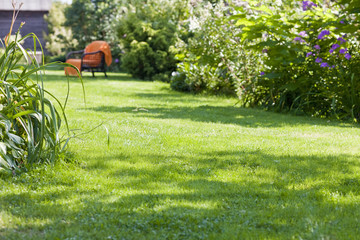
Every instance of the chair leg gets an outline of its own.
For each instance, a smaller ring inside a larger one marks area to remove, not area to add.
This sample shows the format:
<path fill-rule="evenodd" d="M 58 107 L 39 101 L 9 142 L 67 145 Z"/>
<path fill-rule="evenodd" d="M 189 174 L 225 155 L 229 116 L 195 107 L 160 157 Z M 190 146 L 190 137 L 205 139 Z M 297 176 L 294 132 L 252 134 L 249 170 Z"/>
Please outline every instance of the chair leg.
<path fill-rule="evenodd" d="M 95 77 L 94 72 L 92 69 L 92 76 Z"/>
<path fill-rule="evenodd" d="M 108 77 L 105 70 L 104 71 L 105 77 L 107 78 Z"/>

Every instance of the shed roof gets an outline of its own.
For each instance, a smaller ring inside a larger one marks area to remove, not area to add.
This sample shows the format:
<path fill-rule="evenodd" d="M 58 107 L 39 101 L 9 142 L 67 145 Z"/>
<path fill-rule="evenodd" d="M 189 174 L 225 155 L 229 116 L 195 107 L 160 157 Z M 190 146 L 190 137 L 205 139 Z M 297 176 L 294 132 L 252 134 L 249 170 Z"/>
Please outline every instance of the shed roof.
<path fill-rule="evenodd" d="M 23 11 L 49 11 L 51 7 L 51 0 L 16 0 L 17 3 L 19 3 L 23 2 L 23 4 L 20 10 Z M 3 10 L 7 10 L 5 11 L 12 10 L 13 10 L 12 1 L 13 0 L 0 0 L 0 11 Z"/>

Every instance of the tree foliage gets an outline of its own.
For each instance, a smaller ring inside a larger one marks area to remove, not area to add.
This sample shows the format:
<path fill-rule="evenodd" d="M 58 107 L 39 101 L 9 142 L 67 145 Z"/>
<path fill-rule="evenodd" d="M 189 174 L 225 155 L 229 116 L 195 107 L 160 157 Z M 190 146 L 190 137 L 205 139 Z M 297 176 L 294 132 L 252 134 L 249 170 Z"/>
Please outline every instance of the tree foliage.
<path fill-rule="evenodd" d="M 84 49 L 90 42 L 97 40 L 103 40 L 109 43 L 111 47 L 112 54 L 115 59 L 119 57 L 120 51 L 118 39 L 116 32 L 116 28 L 117 22 L 122 16 L 124 8 L 123 7 L 123 1 L 119 0 L 73 0 L 71 5 L 65 10 L 65 15 L 66 19 L 65 26 L 70 27 L 73 33 L 74 38 L 79 42 L 77 49 Z"/>
<path fill-rule="evenodd" d="M 46 48 L 51 54 L 56 56 L 65 55 L 69 51 L 74 49 L 78 45 L 78 41 L 74 37 L 70 28 L 63 26 L 66 20 L 65 15 L 65 10 L 68 5 L 60 2 L 54 2 L 49 12 L 49 14 L 44 17 L 48 25 L 48 34 L 45 34 L 46 44 Z"/>

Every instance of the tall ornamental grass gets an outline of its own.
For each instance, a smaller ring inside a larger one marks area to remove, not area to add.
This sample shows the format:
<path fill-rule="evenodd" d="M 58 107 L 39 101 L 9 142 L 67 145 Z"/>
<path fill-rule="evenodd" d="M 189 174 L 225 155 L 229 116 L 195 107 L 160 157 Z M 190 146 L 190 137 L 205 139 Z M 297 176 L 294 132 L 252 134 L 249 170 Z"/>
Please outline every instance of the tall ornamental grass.
<path fill-rule="evenodd" d="M 64 112 L 67 103 L 61 104 L 58 99 L 49 92 L 44 89 L 44 69 L 51 64 L 44 65 L 40 65 L 36 60 L 31 50 L 24 49 L 21 44 L 26 38 L 33 38 L 34 44 L 34 52 L 36 52 L 36 42 L 40 43 L 36 35 L 32 33 L 20 38 L 19 32 L 23 22 L 13 41 L 9 40 L 10 32 L 4 42 L 0 40 L 5 51 L 0 55 L 0 165 L 0 172 L 11 172 L 14 174 L 25 169 L 35 164 L 54 163 L 64 151 L 66 145 L 70 138 L 60 138 L 59 131 L 62 123 L 60 115 L 62 115 L 67 129 L 68 129 L 66 116 Z M 11 27 L 12 28 L 16 17 L 16 13 L 14 9 L 14 15 Z M 53 103 L 47 96 L 59 104 L 56 108 Z M 20 65 L 25 59 L 30 64 Z"/>

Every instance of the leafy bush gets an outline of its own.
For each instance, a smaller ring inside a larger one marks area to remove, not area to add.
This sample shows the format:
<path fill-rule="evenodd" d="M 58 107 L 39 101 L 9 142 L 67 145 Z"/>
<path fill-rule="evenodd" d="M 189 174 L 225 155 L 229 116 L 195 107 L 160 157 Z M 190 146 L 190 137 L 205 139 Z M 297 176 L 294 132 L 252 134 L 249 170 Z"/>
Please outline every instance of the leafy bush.
<path fill-rule="evenodd" d="M 64 111 L 66 102 L 64 106 L 50 93 L 45 90 L 43 86 L 43 78 L 45 77 L 42 71 L 47 65 L 39 65 L 33 56 L 31 51 L 25 50 L 20 44 L 25 38 L 32 37 L 36 42 L 37 38 L 34 34 L 27 35 L 23 38 L 19 38 L 17 33 L 13 42 L 6 38 L 5 43 L 1 42 L 5 48 L 4 51 L 0 56 L 0 119 L 0 171 L 9 171 L 15 173 L 24 169 L 28 166 L 35 164 L 48 163 L 54 163 L 63 151 L 67 141 L 60 138 L 59 131 L 61 124 L 60 114 L 62 113 L 66 124 L 66 117 Z M 45 95 L 51 96 L 58 104 L 60 109 L 60 113 L 49 99 Z M 17 65 L 24 57 L 27 61 L 31 60 L 32 64 L 28 65 Z"/>
<path fill-rule="evenodd" d="M 118 35 L 124 51 L 122 58 L 122 64 L 123 68 L 134 76 L 142 79 L 168 81 L 171 73 L 176 67 L 175 53 L 171 47 L 175 42 L 178 22 L 181 18 L 183 14 L 183 9 L 182 2 L 177 0 L 167 1 L 149 1 L 145 4 L 135 4 L 133 8 L 129 7 L 128 11 L 124 18 L 118 23 Z"/>
<path fill-rule="evenodd" d="M 340 10 L 335 6 L 331 6 L 332 10 L 320 8 L 317 4 L 309 1 L 303 1 L 301 6 L 296 3 L 285 8 L 280 6 L 275 9 L 265 6 L 243 8 L 243 13 L 234 17 L 242 30 L 241 35 L 244 42 L 246 41 L 253 50 L 263 54 L 264 66 L 260 77 L 257 81 L 255 91 L 252 92 L 254 98 L 246 98 L 247 101 L 279 110 L 295 110 L 307 113 L 314 116 L 326 117 L 333 116 L 340 118 L 348 117 L 359 118 L 360 114 L 355 117 L 354 112 L 359 112 L 360 95 L 358 89 L 360 82 L 358 75 L 359 69 L 359 61 L 353 53 L 358 52 L 358 43 L 355 36 L 348 34 L 346 40 L 344 32 L 355 33 L 355 27 L 350 24 L 352 18 L 341 19 L 335 12 Z"/>
<path fill-rule="evenodd" d="M 190 38 L 183 41 L 178 41 L 177 47 L 179 51 L 177 58 L 180 62 L 177 69 L 172 78 L 171 87 L 176 90 L 196 92 L 206 92 L 216 94 L 237 94 L 243 104 L 249 106 L 261 106 L 280 111 L 291 111 L 306 113 L 313 116 L 360 119 L 360 106 L 359 47 L 358 36 L 359 14 L 358 0 L 342 0 L 341 4 L 329 2 L 322 6 L 318 3 L 307 1 L 298 2 L 265 0 L 260 4 L 256 1 L 239 2 L 233 6 L 221 3 L 204 5 L 198 1 L 194 1 L 188 21 L 189 25 L 183 24 L 183 32 L 188 31 Z"/>
<path fill-rule="evenodd" d="M 186 75 L 185 73 L 173 72 L 172 75 L 170 83 L 170 87 L 175 90 L 177 91 L 188 92 L 191 90 L 190 86 L 186 81 Z"/>
<path fill-rule="evenodd" d="M 220 94 L 235 95 L 236 92 L 241 93 L 241 89 L 249 87 L 251 77 L 257 66 L 258 56 L 250 51 L 245 51 L 245 45 L 240 43 L 240 39 L 236 36 L 240 34 L 239 28 L 233 24 L 233 22 L 228 20 L 229 11 L 233 11 L 233 8 L 226 6 L 222 3 L 215 5 L 208 3 L 193 7 L 187 23 L 183 25 L 183 31 L 188 33 L 189 38 L 184 41 L 180 40 L 177 44 L 180 53 L 176 55 L 179 62 L 177 70 L 181 76 L 185 76 L 183 84 L 179 82 L 178 74 L 174 75 L 171 86 L 175 89 L 179 86 L 187 86 L 180 89 L 184 90 L 186 89 L 195 93 L 204 91 L 215 94 Z"/>

